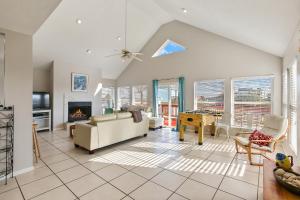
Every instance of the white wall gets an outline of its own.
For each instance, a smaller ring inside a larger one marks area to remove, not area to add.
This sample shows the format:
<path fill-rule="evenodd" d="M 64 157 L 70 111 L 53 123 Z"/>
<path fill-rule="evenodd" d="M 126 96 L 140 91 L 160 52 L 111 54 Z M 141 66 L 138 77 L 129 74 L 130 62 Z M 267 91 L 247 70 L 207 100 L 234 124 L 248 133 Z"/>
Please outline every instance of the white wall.
<path fill-rule="evenodd" d="M 6 72 L 5 77 L 6 105 L 15 105 L 15 112 L 14 157 L 14 170 L 16 171 L 28 169 L 32 167 L 33 160 L 32 153 L 32 89 L 32 78 L 33 74 L 32 61 L 32 36 L 19 33 L 0 28 L 0 32 L 5 33 L 6 35 L 5 54 Z"/>
<path fill-rule="evenodd" d="M 281 73 L 282 59 L 272 55 L 205 31 L 177 21 L 174 21 L 161 27 L 158 31 L 142 50 L 143 56 L 143 62 L 133 61 L 124 71 L 117 80 L 117 85 L 120 86 L 147 84 L 149 88 L 149 93 L 148 97 L 150 103 L 152 95 L 152 79 L 158 79 L 173 78 L 183 76 L 186 78 L 186 100 L 186 109 L 193 109 L 194 82 L 198 80 L 221 79 L 226 79 L 225 101 L 225 109 L 230 112 L 231 78 L 264 75 L 274 75 L 275 79 L 274 84 L 274 105 L 273 109 L 275 114 L 281 114 Z M 156 58 L 151 58 L 155 52 L 168 38 L 188 48 L 186 52 L 179 53 L 167 56 Z"/>
<path fill-rule="evenodd" d="M 63 128 L 64 123 L 68 120 L 67 112 L 68 106 L 68 101 L 92 101 L 92 115 L 98 115 L 101 113 L 100 98 L 100 92 L 95 97 L 94 94 L 99 83 L 103 83 L 104 87 L 105 85 L 114 86 L 115 82 L 112 80 L 103 80 L 100 68 L 98 69 L 93 68 L 85 66 L 79 66 L 75 64 L 67 63 L 60 61 L 54 61 L 53 66 L 51 78 L 51 82 L 53 90 L 52 92 L 53 94 L 53 129 L 59 129 Z M 71 72 L 87 74 L 89 77 L 88 92 L 71 92 Z"/>
<path fill-rule="evenodd" d="M 50 92 L 50 69 L 36 68 L 33 71 L 33 91 L 42 92 Z"/>

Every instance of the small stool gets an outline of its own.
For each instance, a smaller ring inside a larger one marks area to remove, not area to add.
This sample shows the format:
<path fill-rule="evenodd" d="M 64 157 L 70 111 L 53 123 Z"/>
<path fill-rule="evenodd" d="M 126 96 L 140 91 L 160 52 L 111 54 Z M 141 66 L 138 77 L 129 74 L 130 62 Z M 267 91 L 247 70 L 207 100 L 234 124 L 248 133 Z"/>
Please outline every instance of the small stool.
<path fill-rule="evenodd" d="M 69 128 L 70 132 L 69 130 L 70 136 L 72 139 L 73 137 L 74 131 L 76 127 L 76 125 L 71 125 Z"/>
<path fill-rule="evenodd" d="M 40 152 L 39 145 L 37 137 L 37 133 L 36 129 L 38 125 L 36 124 L 32 124 L 32 130 L 33 146 L 33 151 L 35 155 L 36 161 L 37 163 L 38 161 L 38 160 L 40 157 Z"/>

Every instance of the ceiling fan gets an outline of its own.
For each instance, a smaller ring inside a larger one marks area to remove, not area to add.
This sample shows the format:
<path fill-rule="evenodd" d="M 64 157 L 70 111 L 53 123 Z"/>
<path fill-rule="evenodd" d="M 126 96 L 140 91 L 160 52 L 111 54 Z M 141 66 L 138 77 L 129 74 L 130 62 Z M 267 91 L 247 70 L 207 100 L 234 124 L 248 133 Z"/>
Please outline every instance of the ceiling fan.
<path fill-rule="evenodd" d="M 125 31 L 125 44 L 123 49 L 114 51 L 118 51 L 118 53 L 106 56 L 107 57 L 120 56 L 123 62 L 127 61 L 125 60 L 128 59 L 134 59 L 141 62 L 143 61 L 142 59 L 137 56 L 139 56 L 143 55 L 142 53 L 138 52 L 132 52 L 127 49 L 127 0 L 125 0 Z"/>

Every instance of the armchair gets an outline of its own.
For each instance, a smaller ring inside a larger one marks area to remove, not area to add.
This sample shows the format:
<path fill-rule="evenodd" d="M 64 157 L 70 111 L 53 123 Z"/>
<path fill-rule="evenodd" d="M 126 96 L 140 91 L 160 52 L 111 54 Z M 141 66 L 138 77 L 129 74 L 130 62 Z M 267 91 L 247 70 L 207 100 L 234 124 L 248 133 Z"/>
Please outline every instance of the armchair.
<path fill-rule="evenodd" d="M 250 132 L 239 133 L 235 136 L 233 138 L 235 142 L 236 148 L 237 153 L 247 153 L 250 164 L 253 165 L 262 166 L 262 164 L 258 163 L 254 163 L 252 160 L 252 155 L 259 155 L 263 156 L 268 159 L 271 159 L 266 156 L 266 152 L 272 153 L 274 152 L 276 148 L 276 144 L 286 139 L 286 135 L 288 127 L 288 120 L 285 118 L 279 116 L 273 115 L 267 115 L 264 117 L 263 126 L 260 132 L 262 132 L 273 137 L 271 140 L 254 140 L 250 141 L 249 138 Z M 265 142 L 269 144 L 270 145 L 265 146 L 261 146 L 257 144 L 254 143 L 256 142 Z M 245 152 L 241 152 L 239 151 L 239 147 L 240 147 L 245 150 Z M 254 153 L 253 150 L 256 150 L 260 153 Z"/>

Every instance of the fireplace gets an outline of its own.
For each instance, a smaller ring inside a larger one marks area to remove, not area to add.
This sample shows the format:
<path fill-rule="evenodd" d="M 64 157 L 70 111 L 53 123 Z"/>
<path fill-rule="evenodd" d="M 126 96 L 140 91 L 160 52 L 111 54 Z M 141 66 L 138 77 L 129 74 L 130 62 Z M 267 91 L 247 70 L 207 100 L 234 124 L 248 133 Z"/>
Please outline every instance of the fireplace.
<path fill-rule="evenodd" d="M 90 102 L 68 102 L 68 122 L 72 122 L 84 120 L 88 120 L 91 116 L 92 112 L 92 103 Z"/>

